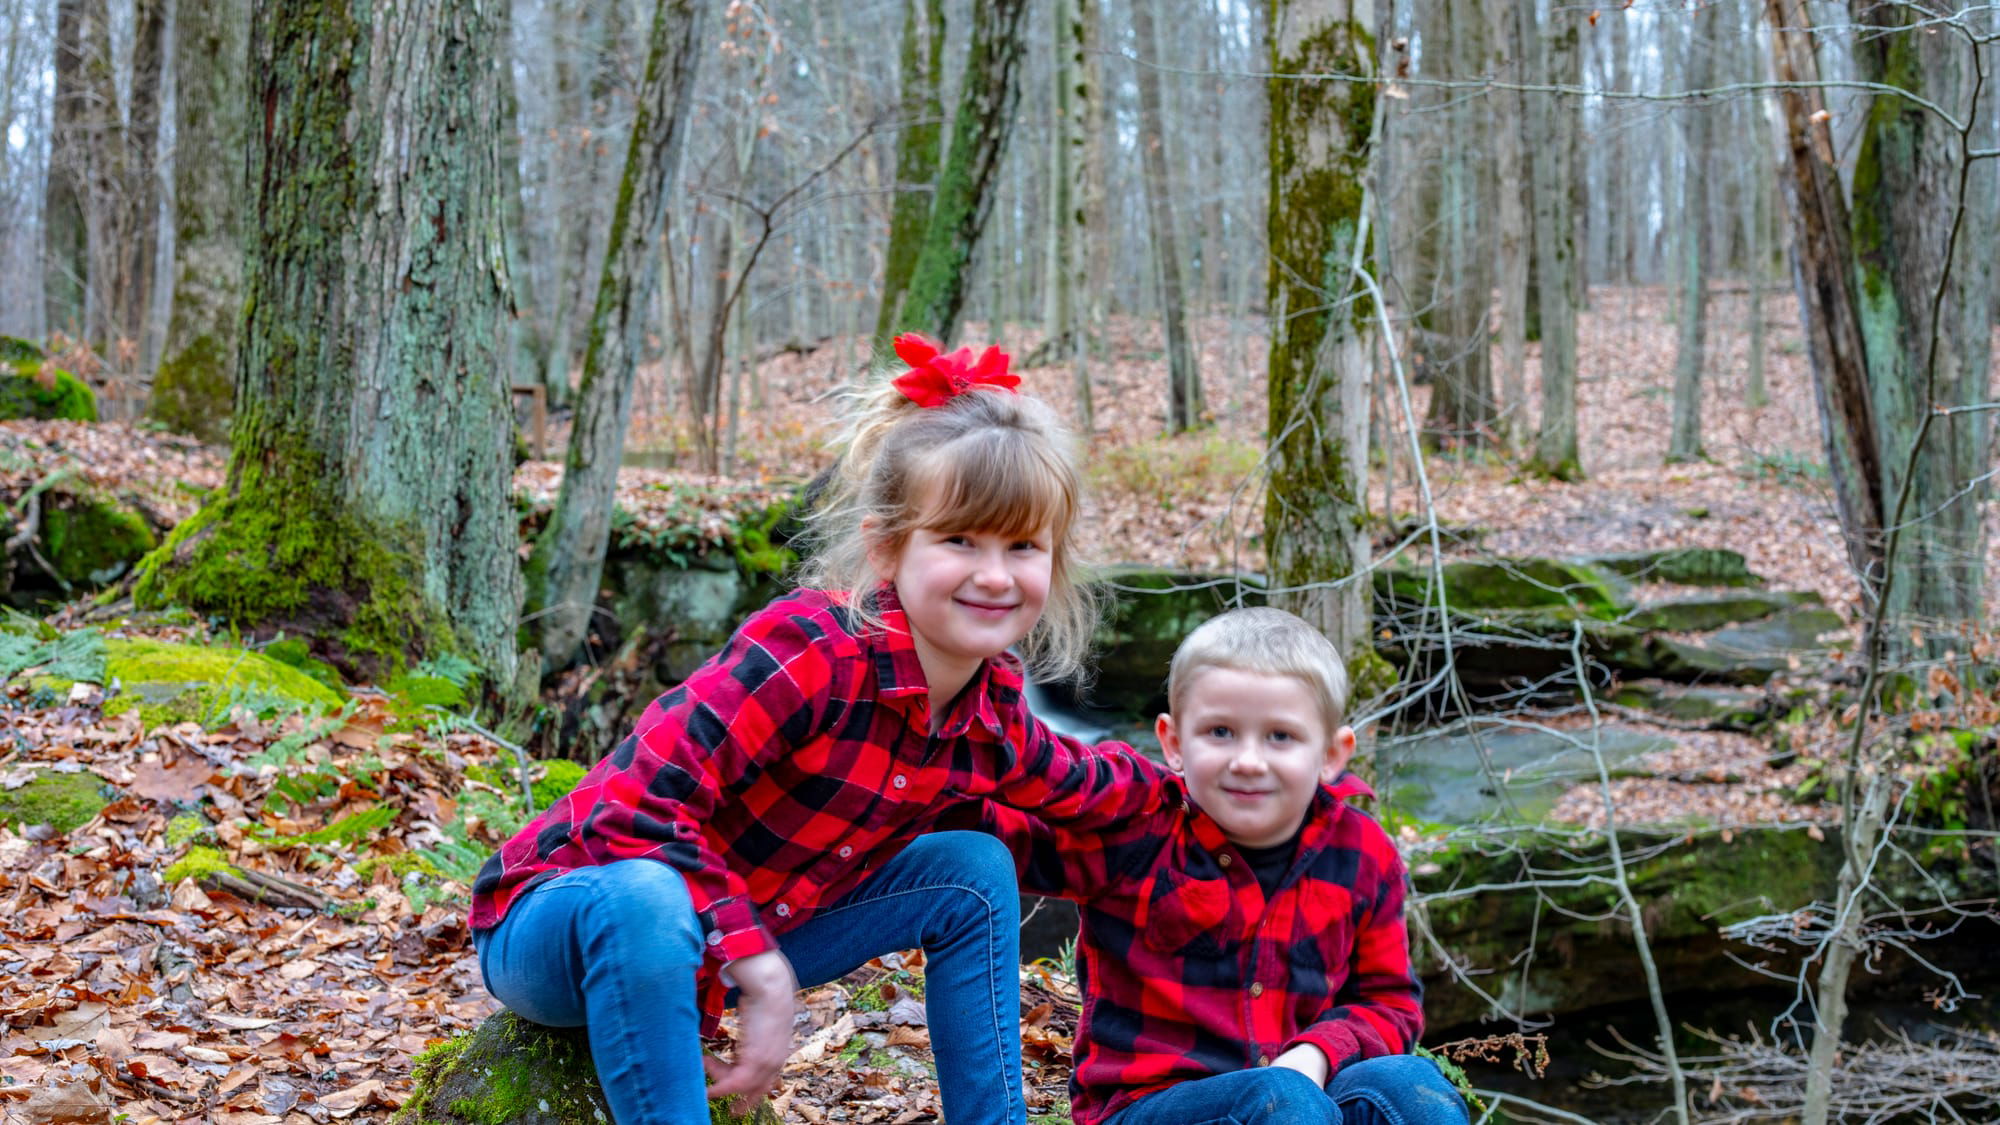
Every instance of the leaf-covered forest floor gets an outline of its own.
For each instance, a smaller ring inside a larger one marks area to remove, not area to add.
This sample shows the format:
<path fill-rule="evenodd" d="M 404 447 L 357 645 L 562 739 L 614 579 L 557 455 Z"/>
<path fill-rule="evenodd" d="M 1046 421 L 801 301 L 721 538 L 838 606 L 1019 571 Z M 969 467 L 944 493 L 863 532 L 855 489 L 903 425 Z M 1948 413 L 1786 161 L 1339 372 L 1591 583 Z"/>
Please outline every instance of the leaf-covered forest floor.
<path fill-rule="evenodd" d="M 462 894 L 479 858 L 520 822 L 514 756 L 480 731 L 382 694 L 359 694 L 338 719 L 237 710 L 198 722 L 143 724 L 136 711 L 106 718 L 99 690 L 37 691 L 16 677 L 0 719 L 0 790 L 17 789 L 34 773 L 93 775 L 120 795 L 96 817 L 66 832 L 35 823 L 0 827 L 0 1117 L 7 1120 L 260 1123 L 382 1120 L 409 1092 L 412 1061 L 430 1042 L 469 1029 L 491 1012 L 466 941 Z M 1779 588 L 1812 590 L 1856 620 L 1790 299 L 1767 300 L 1769 406 L 1742 406 L 1745 304 L 1740 294 L 1717 298 L 1704 429 L 1712 461 L 1664 468 L 1674 336 L 1658 292 L 1599 290 L 1583 323 L 1580 412 L 1586 482 L 1571 485 L 1525 478 L 1498 452 L 1432 457 L 1425 464 L 1442 522 L 1481 530 L 1481 552 L 1550 554 L 1677 545 L 1729 546 Z M 1203 372 L 1214 429 L 1162 439 L 1164 367 L 1156 341 L 1114 324 L 1092 369 L 1097 422 L 1089 443 L 1096 509 L 1084 523 L 1100 560 L 1258 569 L 1256 469 L 1263 427 L 1261 339 L 1214 319 L 1201 324 Z M 804 996 L 800 1043 L 777 1098 L 791 1121 L 920 1121 L 937 1113 L 913 966 L 893 958 Z M 727 482 L 692 482 L 671 470 L 633 470 L 620 497 L 640 522 L 727 517 L 731 505 L 702 495 L 771 496 L 819 467 L 839 346 L 765 362 L 760 397 L 741 410 L 741 467 Z M 60 461 L 178 518 L 221 478 L 221 453 L 129 427 L 8 423 L 7 432 L 44 473 Z M 1023 968 L 1024 1037 L 1034 1112 L 1060 1114 L 1076 1003 L 1059 965 Z M 325 909 L 277 907 L 212 876 L 167 880 L 168 868 L 198 847 L 214 848 L 246 875 L 286 880 Z M 1690 775 L 1755 767 L 1735 736 L 1685 737 L 1670 768 Z M 1374 487 L 1394 475 L 1388 508 L 1401 524 L 1422 514 L 1402 422 Z M 658 452 L 683 440 L 654 423 L 673 414 L 655 385 L 643 391 L 633 445 Z M 1027 372 L 1026 386 L 1070 406 L 1068 374 L 1051 367 Z M 521 488 L 552 491 L 558 466 L 540 461 L 521 468 Z M 195 627 L 142 629 L 173 640 Z M 1023 354 L 1036 341 L 1007 334 Z"/>

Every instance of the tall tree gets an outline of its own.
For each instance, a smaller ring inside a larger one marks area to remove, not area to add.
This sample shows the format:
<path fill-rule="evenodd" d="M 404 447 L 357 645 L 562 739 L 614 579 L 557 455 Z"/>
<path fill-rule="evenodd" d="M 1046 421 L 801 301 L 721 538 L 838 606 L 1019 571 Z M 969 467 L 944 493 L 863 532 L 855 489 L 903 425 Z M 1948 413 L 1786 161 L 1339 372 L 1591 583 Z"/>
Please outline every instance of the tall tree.
<path fill-rule="evenodd" d="M 49 161 L 43 208 L 43 268 L 47 326 L 51 332 L 62 331 L 81 338 L 84 332 L 88 268 L 85 204 L 88 185 L 89 122 L 95 118 L 84 76 L 86 43 L 96 42 L 94 14 L 100 10 L 94 0 L 57 0 L 53 98 Z"/>
<path fill-rule="evenodd" d="M 1576 128 L 1576 109 L 1567 94 L 1539 93 L 1528 98 L 1531 129 L 1533 222 L 1541 352 L 1542 400 L 1540 431 L 1533 460 L 1538 470 L 1558 479 L 1573 480 L 1581 477 L 1576 414 L 1576 340 L 1577 280 L 1575 229 L 1571 208 L 1570 178 L 1576 173 L 1571 135 Z M 1538 71 L 1544 84 L 1575 85 L 1580 12 L 1557 2 L 1550 5 L 1535 41 L 1539 59 Z"/>
<path fill-rule="evenodd" d="M 1433 220 L 1441 241 L 1434 292 L 1441 361 L 1435 365 L 1426 429 L 1435 440 L 1469 446 L 1483 446 L 1491 435 L 1494 415 L 1489 314 L 1492 298 L 1494 263 L 1489 247 L 1486 195 L 1490 107 L 1472 91 L 1452 90 L 1440 117 L 1446 123 L 1444 150 L 1441 154 L 1439 209 Z M 1451 19 L 1439 21 L 1442 41 L 1435 44 L 1442 74 L 1453 77 L 1478 76 L 1488 68 L 1487 25 L 1479 0 L 1459 0 Z"/>
<path fill-rule="evenodd" d="M 1711 239 L 1708 184 L 1712 109 L 1699 101 L 1681 108 L 1681 123 L 1684 150 L 1681 172 L 1681 204 L 1678 236 L 1681 250 L 1680 305 L 1669 448 L 1665 459 L 1670 463 L 1692 461 L 1704 456 L 1701 434 L 1701 381 L 1705 355 Z M 1699 5 L 1690 15 L 1682 75 L 1690 88 L 1700 90 L 1711 85 L 1714 54 L 1722 48 L 1717 36 L 1719 5 Z"/>
<path fill-rule="evenodd" d="M 381 674 L 415 657 L 460 651 L 502 684 L 511 681 L 520 587 L 510 483 L 502 316 L 508 301 L 499 193 L 499 92 L 492 6 L 473 0 L 425 0 L 388 8 L 366 1 L 273 0 L 255 7 L 251 28 L 250 225 L 231 455 L 224 487 L 144 564 L 135 594 L 144 605 L 179 603 L 224 614 L 247 629 L 283 627 L 315 636 L 322 653 L 363 674 Z"/>
<path fill-rule="evenodd" d="M 1977 51 L 1960 27 L 1939 32 L 1917 8 L 1900 4 L 1868 9 L 1869 24 L 1882 32 L 1853 46 L 1860 77 L 1910 92 L 1910 98 L 1878 91 L 1865 117 L 1849 207 L 1840 188 L 1824 106 L 1817 90 L 1800 84 L 1818 81 L 1811 18 L 1799 0 L 1768 0 L 1789 152 L 1786 178 L 1801 304 L 1822 427 L 1850 561 L 1870 599 L 1883 598 L 1890 621 L 1928 625 L 1929 645 L 1952 645 L 1934 626 L 1980 620 L 1984 552 L 1980 516 L 1991 452 L 1987 415 L 1979 411 L 1946 412 L 1990 399 L 1990 320 L 1993 291 L 1993 161 L 1969 161 L 1968 153 L 1992 148 L 1997 119 L 1979 75 Z M 1900 540 L 1892 575 L 1884 566 L 1890 538 Z M 1908 632 L 1887 630 L 1891 643 Z"/>
<path fill-rule="evenodd" d="M 249 0 L 210 0 L 177 10 L 176 46 L 175 274 L 164 359 L 155 378 L 149 409 L 156 419 L 210 441 L 225 440 L 235 367 L 243 269 L 241 202 L 244 196 Z"/>
<path fill-rule="evenodd" d="M 896 325 L 922 245 L 933 204 L 943 131 L 942 77 L 946 26 L 943 0 L 904 0 L 901 48 L 901 123 L 896 145 L 895 196 L 884 263 L 883 289 L 876 326 L 877 351 L 884 351 Z"/>
<path fill-rule="evenodd" d="M 526 567 L 527 607 L 535 620 L 540 650 L 548 667 L 564 666 L 587 632 L 608 545 L 617 474 L 630 417 L 634 377 L 649 314 L 657 292 L 662 258 L 658 249 L 683 152 L 690 97 L 710 5 L 700 0 L 657 0 L 645 72 L 590 327 L 585 362 L 561 489 Z"/>
<path fill-rule="evenodd" d="M 973 0 L 969 44 L 946 157 L 939 175 L 921 249 L 913 269 L 909 290 L 896 320 L 897 329 L 928 332 L 948 344 L 955 339 L 965 302 L 971 264 L 993 203 L 1019 92 L 1018 71 L 1023 49 L 1022 23 L 1028 0 Z"/>
<path fill-rule="evenodd" d="M 1500 88 L 1489 92 L 1494 106 L 1493 132 L 1497 205 L 1495 241 L 1495 264 L 1500 300 L 1501 365 L 1498 375 L 1498 413 L 1501 431 L 1510 440 L 1521 428 L 1521 418 L 1525 409 L 1525 345 L 1531 235 L 1525 194 L 1524 105 L 1519 89 Z M 1494 73 L 1510 76 L 1517 84 L 1523 78 L 1523 12 L 1529 5 L 1512 0 L 1486 0 L 1485 7 L 1493 49 Z M 1612 12 L 1609 18 L 1622 23 L 1626 13 Z"/>
<path fill-rule="evenodd" d="M 1140 129 L 1138 138 L 1156 274 L 1159 283 L 1168 366 L 1168 433 L 1182 432 L 1203 425 L 1203 400 L 1199 371 L 1187 334 L 1185 293 L 1173 197 L 1168 171 L 1167 130 L 1163 117 L 1158 65 L 1162 55 L 1152 6 L 1159 0 L 1133 0 L 1131 13 L 1139 60 L 1136 67 Z"/>
<path fill-rule="evenodd" d="M 1376 100 L 1372 48 L 1378 36 L 1377 8 L 1366 0 L 1272 0 L 1270 11 L 1270 186 L 1267 233 L 1271 257 L 1267 288 L 1271 333 L 1268 371 L 1270 475 L 1264 524 L 1270 584 L 1282 603 L 1319 627 L 1350 656 L 1371 649 L 1366 574 L 1371 553 L 1365 520 L 1367 408 L 1375 341 L 1372 306 L 1356 269 L 1373 271 L 1364 210 Z"/>

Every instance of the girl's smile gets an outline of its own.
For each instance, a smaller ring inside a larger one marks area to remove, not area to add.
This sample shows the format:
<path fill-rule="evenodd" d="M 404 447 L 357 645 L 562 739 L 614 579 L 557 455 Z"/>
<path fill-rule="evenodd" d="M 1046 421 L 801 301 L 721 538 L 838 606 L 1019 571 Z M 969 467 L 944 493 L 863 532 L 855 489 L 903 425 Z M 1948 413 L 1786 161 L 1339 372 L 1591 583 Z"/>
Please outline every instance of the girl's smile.
<path fill-rule="evenodd" d="M 1052 570 L 1051 534 L 1045 529 L 1025 535 L 921 527 L 911 532 L 892 568 L 879 559 L 876 566 L 897 590 L 937 712 L 969 681 L 983 661 L 1003 652 L 1026 636 L 1039 619 L 1048 595 Z"/>

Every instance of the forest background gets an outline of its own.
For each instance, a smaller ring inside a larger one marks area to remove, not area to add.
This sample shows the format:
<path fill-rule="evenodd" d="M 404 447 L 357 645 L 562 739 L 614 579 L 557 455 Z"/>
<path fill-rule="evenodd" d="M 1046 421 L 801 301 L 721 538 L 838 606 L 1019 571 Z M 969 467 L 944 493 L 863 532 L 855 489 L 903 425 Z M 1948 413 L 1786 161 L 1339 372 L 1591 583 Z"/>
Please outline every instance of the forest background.
<path fill-rule="evenodd" d="M 1338 3 L 1327 0 L 869 0 L 847 4 L 437 0 L 390 7 L 225 0 L 0 0 L 0 317 L 6 526 L 8 746 L 0 754 L 9 919 L 0 924 L 0 1112 L 27 1120 L 365 1118 L 434 1098 L 412 1065 L 492 1012 L 464 955 L 462 896 L 475 863 L 776 582 L 802 486 L 828 463 L 834 400 L 897 330 L 1003 347 L 1083 434 L 1095 493 L 1087 531 L 1121 598 L 1094 693 L 1046 684 L 1053 714 L 1106 734 L 1142 726 L 1157 696 L 1159 647 L 1225 603 L 1269 600 L 1306 614 L 1351 652 L 1381 814 L 1410 858 L 1435 1048 L 1466 1066 L 1484 1115 L 1507 1120 L 1980 1120 L 2000 1105 L 1990 958 L 1996 891 L 1995 506 L 1992 378 L 2000 120 L 1991 78 L 2000 8 L 1904 2 Z M 893 959 L 814 996 L 779 1107 L 801 1120 L 917 1120 L 932 1111 L 916 966 Z M 1057 948 L 1023 980 L 1037 1110 L 1059 1120 L 1074 971 Z"/>

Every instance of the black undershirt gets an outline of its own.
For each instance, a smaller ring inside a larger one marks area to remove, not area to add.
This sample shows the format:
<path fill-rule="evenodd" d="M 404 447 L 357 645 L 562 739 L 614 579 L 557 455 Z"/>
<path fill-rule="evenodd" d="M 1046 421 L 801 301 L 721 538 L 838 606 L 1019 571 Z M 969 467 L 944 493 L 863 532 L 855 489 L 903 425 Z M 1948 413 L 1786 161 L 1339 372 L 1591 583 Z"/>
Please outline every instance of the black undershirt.
<path fill-rule="evenodd" d="M 1280 844 L 1266 847 L 1252 847 L 1237 845 L 1237 850 L 1243 855 L 1266 897 L 1270 897 L 1280 881 L 1289 869 L 1295 857 L 1300 835 L 1295 833 L 1291 838 Z"/>

